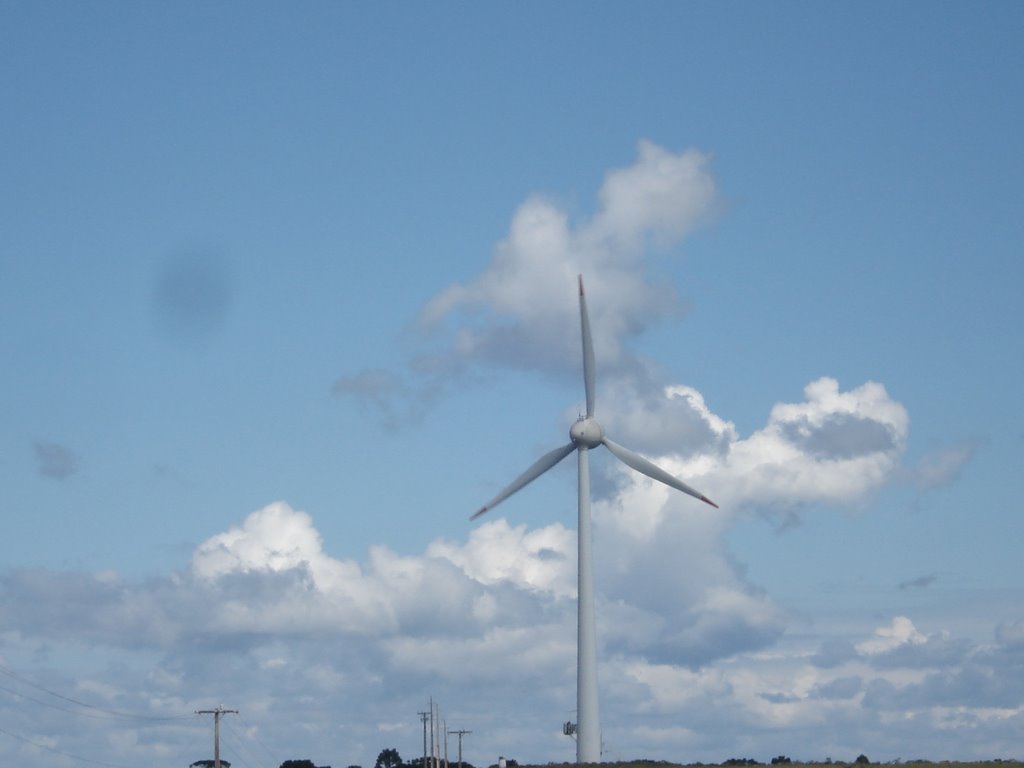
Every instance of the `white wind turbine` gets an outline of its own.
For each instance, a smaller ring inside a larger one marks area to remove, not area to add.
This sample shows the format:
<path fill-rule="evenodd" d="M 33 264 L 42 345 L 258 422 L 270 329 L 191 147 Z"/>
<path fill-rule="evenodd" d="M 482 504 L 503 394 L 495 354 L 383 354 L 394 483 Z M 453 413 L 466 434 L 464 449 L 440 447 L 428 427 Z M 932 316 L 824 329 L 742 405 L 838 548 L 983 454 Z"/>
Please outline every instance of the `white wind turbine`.
<path fill-rule="evenodd" d="M 664 484 L 688 494 L 717 508 L 711 500 L 638 454 L 610 440 L 594 417 L 595 403 L 595 369 L 593 345 L 582 279 L 579 275 L 579 291 L 586 411 L 569 429 L 571 442 L 544 455 L 469 519 L 476 519 L 553 467 L 574 451 L 578 451 L 578 626 L 577 649 L 577 763 L 600 763 L 601 747 L 597 685 L 596 636 L 592 571 L 588 450 L 603 444 L 616 457 L 631 468 Z"/>

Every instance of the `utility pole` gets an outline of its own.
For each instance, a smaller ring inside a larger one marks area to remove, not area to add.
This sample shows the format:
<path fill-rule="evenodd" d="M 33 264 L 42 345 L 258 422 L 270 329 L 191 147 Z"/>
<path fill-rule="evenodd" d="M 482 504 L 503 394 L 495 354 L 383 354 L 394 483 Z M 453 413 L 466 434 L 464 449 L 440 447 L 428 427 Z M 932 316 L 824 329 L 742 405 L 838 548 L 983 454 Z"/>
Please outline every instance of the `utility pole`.
<path fill-rule="evenodd" d="M 238 710 L 228 709 L 219 706 L 215 709 L 211 710 L 198 710 L 194 713 L 201 715 L 206 714 L 210 714 L 214 715 L 214 768 L 221 768 L 220 755 L 220 719 L 223 714 L 232 713 L 238 714 Z"/>
<path fill-rule="evenodd" d="M 448 734 L 456 734 L 458 737 L 458 768 L 462 768 L 463 758 L 462 743 L 463 745 L 463 736 L 472 733 L 472 731 L 466 730 L 449 730 Z"/>
<path fill-rule="evenodd" d="M 431 696 L 430 703 L 430 752 L 431 768 L 438 768 L 436 760 L 435 737 L 435 705 Z"/>
<path fill-rule="evenodd" d="M 423 761 L 420 768 L 427 768 L 427 725 L 430 714 L 429 712 L 416 712 L 420 718 L 423 725 Z"/>

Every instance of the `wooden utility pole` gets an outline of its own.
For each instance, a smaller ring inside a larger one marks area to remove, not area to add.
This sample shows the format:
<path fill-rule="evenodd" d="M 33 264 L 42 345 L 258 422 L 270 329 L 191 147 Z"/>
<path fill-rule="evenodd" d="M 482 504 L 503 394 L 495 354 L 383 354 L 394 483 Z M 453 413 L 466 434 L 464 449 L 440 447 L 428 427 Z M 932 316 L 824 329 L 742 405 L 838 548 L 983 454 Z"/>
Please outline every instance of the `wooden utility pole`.
<path fill-rule="evenodd" d="M 223 714 L 232 713 L 238 713 L 238 710 L 228 709 L 219 706 L 215 709 L 211 710 L 198 710 L 194 713 L 201 715 L 206 714 L 210 714 L 214 715 L 214 768 L 221 768 L 220 755 L 220 719 Z"/>
<path fill-rule="evenodd" d="M 431 768 L 438 768 L 437 763 L 437 753 L 435 745 L 435 705 L 431 696 L 429 710 L 430 708 L 430 760 Z"/>
<path fill-rule="evenodd" d="M 423 725 L 423 761 L 420 768 L 427 768 L 427 725 L 430 714 L 429 712 L 417 712 Z"/>
<path fill-rule="evenodd" d="M 463 759 L 462 744 L 464 735 L 471 734 L 473 731 L 465 730 L 449 730 L 448 734 L 456 734 L 458 737 L 458 768 L 462 768 Z"/>

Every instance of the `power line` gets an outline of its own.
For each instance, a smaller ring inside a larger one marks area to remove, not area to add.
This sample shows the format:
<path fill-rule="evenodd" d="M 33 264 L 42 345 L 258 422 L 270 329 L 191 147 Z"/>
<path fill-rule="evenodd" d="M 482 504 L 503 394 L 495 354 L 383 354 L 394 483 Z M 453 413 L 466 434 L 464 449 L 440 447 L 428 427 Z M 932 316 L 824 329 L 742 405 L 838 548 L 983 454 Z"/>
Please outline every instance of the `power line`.
<path fill-rule="evenodd" d="M 245 743 L 243 737 L 247 737 L 257 743 L 273 759 L 274 755 L 269 748 L 258 739 L 254 733 L 246 733 L 244 729 L 240 729 L 232 725 L 230 721 L 224 721 L 230 735 L 234 737 L 232 740 L 227 742 L 227 747 L 244 762 L 247 761 L 261 768 L 263 768 L 264 764 Z"/>
<path fill-rule="evenodd" d="M 77 705 L 90 709 L 96 710 L 96 712 L 81 711 L 55 703 L 46 701 L 8 687 L 0 685 L 0 690 L 20 699 L 34 703 L 38 705 L 80 717 L 109 721 L 134 721 L 149 722 L 174 721 L 189 719 L 194 715 L 187 715 L 168 717 L 156 717 L 117 712 L 83 704 Z M 56 698 L 67 699 L 58 695 Z"/>
<path fill-rule="evenodd" d="M 104 717 L 93 714 L 88 714 L 46 702 L 26 695 L 13 689 L 0 686 L 0 689 L 38 704 L 81 716 L 103 719 L 120 719 L 138 721 L 150 721 L 157 722 L 190 719 L 192 715 L 166 716 L 150 716 L 104 708 L 67 696 L 20 676 L 6 666 L 0 665 L 0 673 L 30 687 L 43 692 L 50 696 L 75 705 L 79 707 L 101 713 Z"/>
<path fill-rule="evenodd" d="M 180 721 L 193 718 L 195 715 L 163 716 L 156 717 L 105 708 L 65 695 L 26 678 L 0 663 L 0 673 L 21 685 L 41 692 L 58 701 L 50 701 L 7 686 L 0 685 L 0 690 L 17 699 L 29 702 L 74 716 L 109 722 L 146 722 L 150 723 Z M 79 762 L 109 768 L 127 768 L 120 764 L 95 759 L 62 750 L 4 728 L 0 728 L 0 733 L 38 750 Z M 65 706 L 62 702 L 66 703 L 73 706 Z"/>
<path fill-rule="evenodd" d="M 0 686 L 0 691 L 4 691 L 17 698 L 70 714 L 104 720 L 115 719 L 106 714 L 93 714 L 85 712 L 81 712 L 33 697 L 26 694 L 5 686 Z"/>
<path fill-rule="evenodd" d="M 232 766 L 245 766 L 248 764 L 245 756 L 229 742 L 225 742 L 225 748 L 234 758 L 235 762 L 229 764 Z"/>
<path fill-rule="evenodd" d="M 50 702 L 43 697 L 31 695 L 25 691 L 0 684 L 0 691 L 17 700 L 28 702 L 74 716 L 109 722 L 167 723 L 193 719 L 199 714 L 212 714 L 214 709 L 174 716 L 153 716 L 101 707 L 61 693 L 31 680 L 0 663 L 0 674 L 26 687 L 39 691 L 56 700 Z M 38 749 L 85 763 L 116 768 L 125 768 L 119 765 L 64 752 L 8 730 L 0 728 L 0 733 Z M 238 752 L 239 748 L 245 749 L 241 735 L 247 736 L 257 743 L 272 760 L 275 754 L 253 733 L 245 733 L 229 727 L 230 732 L 237 737 L 238 744 L 224 744 L 234 754 L 241 758 L 238 762 L 241 766 L 247 762 L 261 768 L 267 764 L 251 752 L 246 756 Z M 239 711 L 220 708 L 223 713 L 236 713 Z"/>
<path fill-rule="evenodd" d="M 77 755 L 59 750 L 49 746 L 32 740 L 28 738 L 0 728 L 0 733 L 44 751 L 81 762 L 95 765 L 104 766 L 107 768 L 127 768 L 126 766 L 87 758 Z"/>

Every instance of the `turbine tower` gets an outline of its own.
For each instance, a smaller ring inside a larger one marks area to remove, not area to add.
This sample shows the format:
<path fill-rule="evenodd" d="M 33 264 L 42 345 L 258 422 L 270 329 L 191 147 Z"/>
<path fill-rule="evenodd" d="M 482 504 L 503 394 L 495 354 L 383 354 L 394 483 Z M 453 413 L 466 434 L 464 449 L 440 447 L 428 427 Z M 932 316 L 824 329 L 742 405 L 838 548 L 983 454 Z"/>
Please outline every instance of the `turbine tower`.
<path fill-rule="evenodd" d="M 603 444 L 618 459 L 634 470 L 716 507 L 711 500 L 638 454 L 610 440 L 594 417 L 595 405 L 595 367 L 593 345 L 582 276 L 578 276 L 586 413 L 569 428 L 571 442 L 544 455 L 490 501 L 471 516 L 471 520 L 478 518 L 552 468 L 574 451 L 578 453 L 578 609 L 577 662 L 577 763 L 600 763 L 601 749 L 597 679 L 596 646 L 590 524 L 590 493 L 588 451 Z"/>

